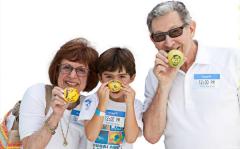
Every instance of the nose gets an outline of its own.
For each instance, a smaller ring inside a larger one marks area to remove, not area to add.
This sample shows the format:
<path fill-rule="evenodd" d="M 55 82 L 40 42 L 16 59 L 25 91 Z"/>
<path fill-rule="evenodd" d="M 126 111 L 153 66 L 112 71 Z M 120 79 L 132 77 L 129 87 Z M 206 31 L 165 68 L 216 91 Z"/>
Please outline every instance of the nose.
<path fill-rule="evenodd" d="M 69 76 L 72 78 L 78 77 L 77 74 L 76 69 L 73 69 L 70 74 Z"/>
<path fill-rule="evenodd" d="M 164 42 L 164 46 L 168 48 L 173 47 L 174 43 L 174 39 L 170 37 L 168 36 L 170 35 L 166 35 L 166 38 Z"/>

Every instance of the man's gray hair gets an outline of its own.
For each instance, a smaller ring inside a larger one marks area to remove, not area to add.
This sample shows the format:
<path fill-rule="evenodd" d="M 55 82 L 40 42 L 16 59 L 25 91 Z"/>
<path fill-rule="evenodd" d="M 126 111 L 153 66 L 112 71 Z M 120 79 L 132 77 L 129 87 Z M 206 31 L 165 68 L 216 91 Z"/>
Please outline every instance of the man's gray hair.
<path fill-rule="evenodd" d="M 152 33 L 152 21 L 156 18 L 160 16 L 163 16 L 170 12 L 175 11 L 178 13 L 181 19 L 184 24 L 189 24 L 191 20 L 191 16 L 190 16 L 189 12 L 183 2 L 177 1 L 165 1 L 167 2 L 158 3 L 160 4 L 156 5 L 148 15 L 147 20 L 148 30 L 149 28 L 150 33 Z"/>

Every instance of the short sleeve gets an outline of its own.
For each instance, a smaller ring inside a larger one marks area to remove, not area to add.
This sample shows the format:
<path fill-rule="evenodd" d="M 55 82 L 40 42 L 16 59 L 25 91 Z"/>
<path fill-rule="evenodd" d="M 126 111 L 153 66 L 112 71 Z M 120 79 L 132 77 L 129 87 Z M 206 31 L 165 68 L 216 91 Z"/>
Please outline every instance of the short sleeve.
<path fill-rule="evenodd" d="M 145 83 L 145 90 L 144 94 L 145 98 L 143 108 L 143 112 L 145 112 L 148 108 L 151 103 L 156 91 L 157 87 L 158 81 L 156 77 L 153 72 L 153 69 L 150 69 L 146 78 Z"/>
<path fill-rule="evenodd" d="M 19 126 L 20 138 L 22 139 L 28 136 L 29 136 L 40 129 L 42 126 L 46 118 L 45 117 L 45 108 L 46 104 L 45 97 L 45 89 L 44 84 L 38 84 L 28 88 L 23 97 L 20 108 L 19 122 Z"/>
<path fill-rule="evenodd" d="M 92 94 L 94 95 L 90 95 L 85 98 L 82 103 L 81 111 L 78 119 L 80 121 L 85 120 L 89 120 L 93 117 L 95 112 L 98 105 L 98 99 L 96 94 Z"/>
<path fill-rule="evenodd" d="M 143 105 L 141 101 L 136 99 L 135 102 L 134 106 L 136 119 L 138 126 L 142 131 L 143 129 L 143 124 L 142 117 Z"/>

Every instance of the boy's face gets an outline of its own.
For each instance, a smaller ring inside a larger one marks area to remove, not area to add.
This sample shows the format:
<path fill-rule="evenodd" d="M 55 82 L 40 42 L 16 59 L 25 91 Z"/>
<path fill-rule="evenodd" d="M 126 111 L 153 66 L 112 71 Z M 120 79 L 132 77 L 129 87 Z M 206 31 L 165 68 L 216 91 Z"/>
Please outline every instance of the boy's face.
<path fill-rule="evenodd" d="M 130 76 L 126 71 L 124 67 L 120 72 L 118 68 L 116 71 L 112 72 L 108 71 L 104 71 L 99 78 L 100 82 L 104 83 L 107 82 L 111 81 L 112 80 L 117 80 L 121 82 L 123 84 L 128 85 L 134 80 L 135 76 L 134 74 L 131 78 Z M 119 92 L 114 93 L 110 92 L 110 98 L 114 100 L 114 99 L 118 100 L 116 99 L 122 99 L 123 97 L 123 92 L 121 91 Z"/>

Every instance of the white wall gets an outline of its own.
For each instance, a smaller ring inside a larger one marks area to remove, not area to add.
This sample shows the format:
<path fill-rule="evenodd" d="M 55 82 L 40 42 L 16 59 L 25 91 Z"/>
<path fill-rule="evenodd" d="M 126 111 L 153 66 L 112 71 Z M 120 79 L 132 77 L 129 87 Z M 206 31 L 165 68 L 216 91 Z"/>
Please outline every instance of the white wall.
<path fill-rule="evenodd" d="M 133 86 L 137 93 L 137 97 L 143 101 L 144 83 L 145 77 L 149 68 L 153 65 L 154 57 L 156 50 L 149 39 L 146 23 L 146 19 L 147 13 L 160 1 L 128 0 L 115 1 L 111 0 L 48 0 L 0 0 L 0 119 L 2 119 L 4 114 L 13 106 L 15 102 L 21 98 L 26 88 L 33 84 L 41 82 L 49 83 L 47 73 L 49 64 L 54 54 L 62 44 L 71 39 L 77 37 L 84 37 L 90 40 L 100 53 L 108 48 L 115 46 L 127 47 L 132 50 L 135 56 L 137 65 L 137 76 Z M 225 0 L 220 1 L 216 0 L 207 1 L 201 0 L 184 0 L 192 13 L 193 19 L 197 21 L 197 27 L 196 38 L 207 44 L 229 47 L 240 47 L 239 38 L 240 15 L 239 0 L 233 0 L 229 1 Z M 159 148 L 159 143 L 164 149 L 162 141 L 154 146 L 147 143 L 142 136 L 137 142 L 135 146 L 137 148 L 144 147 Z"/>

